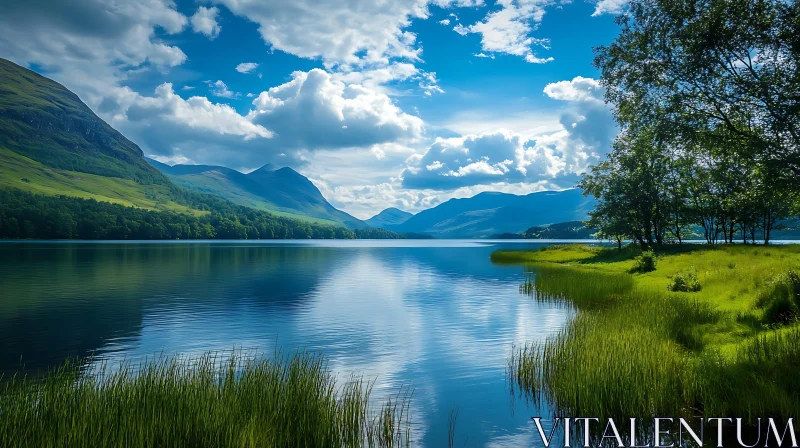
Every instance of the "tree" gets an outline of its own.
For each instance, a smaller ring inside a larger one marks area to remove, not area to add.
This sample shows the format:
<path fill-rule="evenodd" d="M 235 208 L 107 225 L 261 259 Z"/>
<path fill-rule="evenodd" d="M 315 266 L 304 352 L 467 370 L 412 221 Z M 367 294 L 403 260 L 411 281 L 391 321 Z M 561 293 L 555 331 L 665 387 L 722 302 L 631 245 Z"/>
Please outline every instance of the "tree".
<path fill-rule="evenodd" d="M 800 2 L 778 0 L 632 0 L 626 14 L 616 18 L 622 30 L 613 43 L 596 50 L 595 65 L 602 71 L 602 83 L 606 88 L 606 99 L 614 105 L 618 116 L 636 117 L 639 122 L 653 124 L 662 138 L 678 136 L 687 141 L 703 137 L 706 130 L 722 127 L 745 143 L 732 150 L 769 168 L 774 176 L 787 176 L 793 180 L 788 186 L 798 188 L 800 177 L 800 73 L 797 66 L 800 53 Z"/>

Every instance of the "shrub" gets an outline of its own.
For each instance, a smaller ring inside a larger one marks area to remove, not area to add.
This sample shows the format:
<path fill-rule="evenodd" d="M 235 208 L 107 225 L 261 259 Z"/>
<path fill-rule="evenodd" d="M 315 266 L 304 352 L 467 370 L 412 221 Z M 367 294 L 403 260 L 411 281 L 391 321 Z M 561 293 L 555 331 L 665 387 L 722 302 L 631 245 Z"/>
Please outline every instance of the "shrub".
<path fill-rule="evenodd" d="M 642 273 L 654 271 L 656 268 L 656 258 L 654 252 L 651 250 L 645 251 L 635 258 L 634 266 L 630 270 L 631 273 Z"/>
<path fill-rule="evenodd" d="M 800 317 L 800 274 L 792 270 L 786 272 L 773 277 L 769 283 L 768 288 L 760 295 L 756 304 L 758 308 L 764 308 L 764 319 L 769 323 L 785 323 L 793 321 Z"/>
<path fill-rule="evenodd" d="M 701 286 L 697 277 L 695 269 L 691 268 L 685 271 L 679 272 L 672 276 L 667 288 L 669 291 L 678 292 L 696 292 L 701 290 Z"/>

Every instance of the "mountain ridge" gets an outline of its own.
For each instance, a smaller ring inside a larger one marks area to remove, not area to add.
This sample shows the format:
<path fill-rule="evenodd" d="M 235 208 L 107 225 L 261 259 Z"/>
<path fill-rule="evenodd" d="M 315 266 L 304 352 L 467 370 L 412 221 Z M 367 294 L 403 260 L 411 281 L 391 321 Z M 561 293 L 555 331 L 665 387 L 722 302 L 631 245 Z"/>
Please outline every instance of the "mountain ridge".
<path fill-rule="evenodd" d="M 368 219 L 363 221 L 372 227 L 379 228 L 386 228 L 386 226 L 399 225 L 403 223 L 413 216 L 413 214 L 393 207 L 389 207 Z"/>
<path fill-rule="evenodd" d="M 147 159 L 149 163 L 169 177 L 172 181 L 185 188 L 221 197 L 237 204 L 272 212 L 281 215 L 331 224 L 341 225 L 353 229 L 361 229 L 369 227 L 366 223 L 332 206 L 310 180 L 290 167 L 277 168 L 268 164 L 246 174 L 227 167 L 211 165 L 190 165 L 184 164 L 168 165 L 152 159 Z"/>
<path fill-rule="evenodd" d="M 484 238 L 503 233 L 521 233 L 533 226 L 572 221 L 584 220 L 594 205 L 594 198 L 584 197 L 579 189 L 569 189 L 561 191 L 546 191 L 520 195 L 498 192 L 483 192 L 469 198 L 454 198 L 427 210 L 423 210 L 401 224 L 387 227 L 391 230 L 399 232 L 427 233 L 440 238 Z"/>

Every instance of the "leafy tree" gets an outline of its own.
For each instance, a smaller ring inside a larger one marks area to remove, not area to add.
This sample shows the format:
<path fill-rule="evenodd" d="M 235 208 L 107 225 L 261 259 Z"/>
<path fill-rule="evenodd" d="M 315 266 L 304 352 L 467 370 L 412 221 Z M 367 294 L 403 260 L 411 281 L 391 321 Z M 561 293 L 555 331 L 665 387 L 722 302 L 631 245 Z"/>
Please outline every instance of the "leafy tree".
<path fill-rule="evenodd" d="M 701 138 L 707 130 L 722 127 L 745 143 L 731 149 L 770 168 L 776 178 L 783 176 L 793 177 L 795 189 L 800 178 L 800 75 L 797 68 L 800 51 L 800 3 L 794 1 L 770 0 L 632 0 L 627 13 L 616 18 L 622 30 L 613 43 L 596 50 L 595 64 L 601 71 L 607 100 L 615 105 L 618 116 L 634 117 L 641 123 L 653 123 L 662 136 L 679 136 L 687 141 Z"/>

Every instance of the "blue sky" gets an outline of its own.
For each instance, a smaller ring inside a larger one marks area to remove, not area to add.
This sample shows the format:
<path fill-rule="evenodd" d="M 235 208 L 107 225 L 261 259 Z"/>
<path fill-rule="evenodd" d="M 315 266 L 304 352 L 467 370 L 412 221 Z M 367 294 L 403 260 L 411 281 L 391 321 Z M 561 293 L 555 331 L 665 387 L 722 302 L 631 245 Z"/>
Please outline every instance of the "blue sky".
<path fill-rule="evenodd" d="M 216 164 L 247 171 L 268 163 L 291 166 L 310 178 L 334 205 L 364 219 L 391 205 L 414 213 L 453 197 L 465 197 L 487 190 L 517 193 L 572 187 L 580 174 L 607 152 L 616 130 L 592 64 L 592 47 L 609 43 L 618 32 L 613 17 L 624 10 L 624 1 L 482 0 L 297 0 L 292 2 L 253 0 L 73 0 L 33 0 L 9 6 L 0 19 L 0 56 L 54 78 L 78 94 L 95 112 L 140 146 L 147 155 L 165 162 Z"/>

